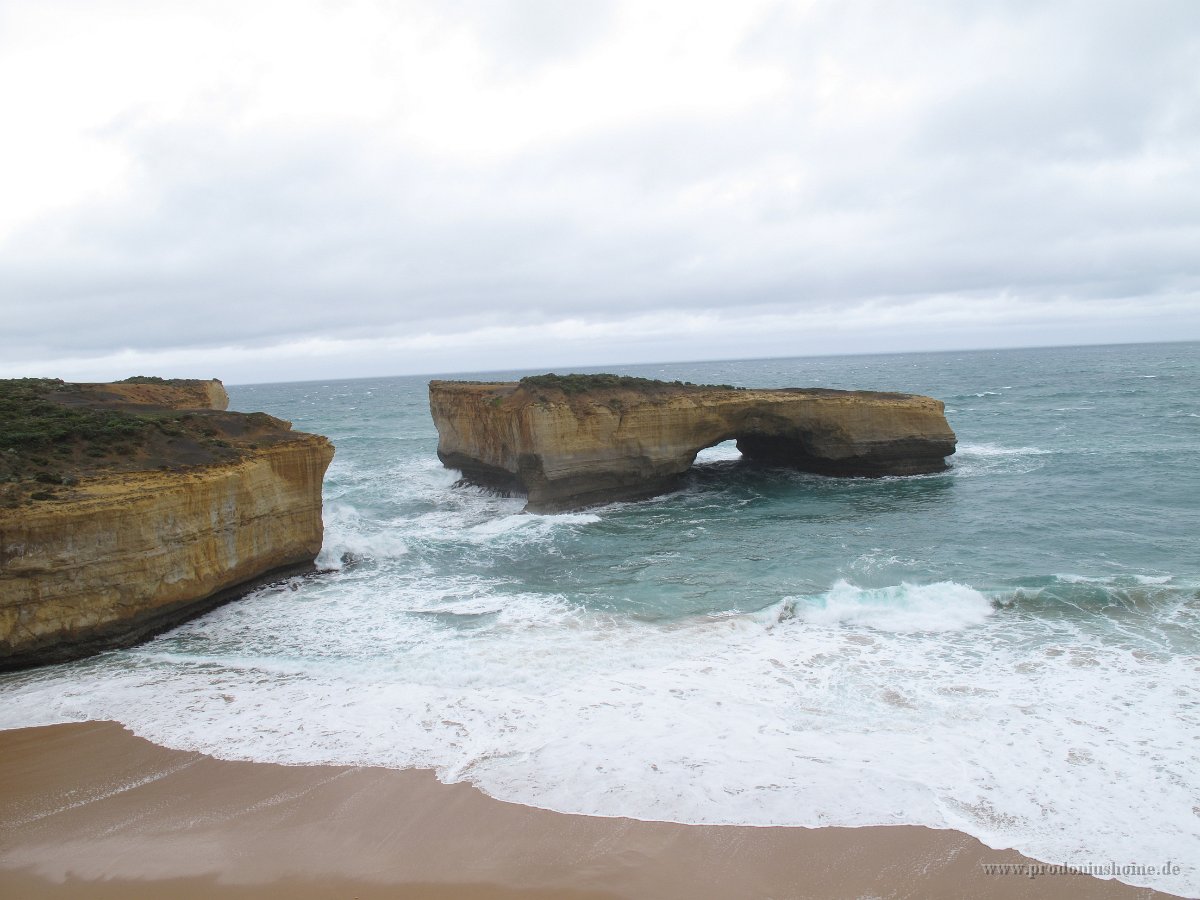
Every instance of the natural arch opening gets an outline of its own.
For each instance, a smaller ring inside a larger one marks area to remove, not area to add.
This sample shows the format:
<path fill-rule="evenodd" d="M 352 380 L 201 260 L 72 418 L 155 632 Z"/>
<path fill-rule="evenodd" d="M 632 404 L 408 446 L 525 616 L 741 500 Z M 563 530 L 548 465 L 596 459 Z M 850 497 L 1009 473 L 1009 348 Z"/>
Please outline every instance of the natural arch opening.
<path fill-rule="evenodd" d="M 867 475 L 872 474 L 861 459 L 831 460 L 814 454 L 805 435 L 795 434 L 783 434 L 747 430 L 707 445 L 696 452 L 692 467 L 734 462 L 766 467 L 786 468 L 823 474 L 842 474 Z"/>
<path fill-rule="evenodd" d="M 736 438 L 730 438 L 700 449 L 696 454 L 692 466 L 702 466 L 739 461 L 743 460 L 743 455 L 737 446 Z"/>

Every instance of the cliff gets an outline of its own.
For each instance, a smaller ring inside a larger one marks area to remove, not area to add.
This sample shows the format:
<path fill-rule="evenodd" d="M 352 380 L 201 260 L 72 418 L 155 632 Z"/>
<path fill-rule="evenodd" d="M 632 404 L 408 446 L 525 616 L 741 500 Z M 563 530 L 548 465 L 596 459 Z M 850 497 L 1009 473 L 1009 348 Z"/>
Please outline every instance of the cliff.
<path fill-rule="evenodd" d="M 203 380 L 160 379 L 137 377 L 120 382 L 110 383 L 89 383 L 77 385 L 81 393 L 93 401 L 108 399 L 118 402 L 149 405 L 173 409 L 194 409 L 203 408 L 223 411 L 228 409 L 229 397 L 221 381 L 217 379 Z"/>
<path fill-rule="evenodd" d="M 229 400 L 219 382 L 121 385 L 66 385 L 61 382 L 24 380 L 0 383 L 0 441 L 0 653 L 0 669 L 75 658 L 106 648 L 129 645 L 286 573 L 310 567 L 322 543 L 321 486 L 334 447 L 323 437 L 291 431 L 289 423 L 266 415 L 223 412 Z M 203 403 L 220 409 L 190 408 Z"/>
<path fill-rule="evenodd" d="M 604 502 L 642 498 L 672 489 L 702 449 L 733 438 L 747 459 L 830 475 L 847 476 L 908 475 L 942 471 L 957 442 L 940 401 L 920 395 L 821 389 L 742 390 L 724 386 L 697 386 L 609 376 L 539 376 L 516 383 L 430 382 L 430 409 L 439 434 L 438 456 L 447 467 L 460 470 L 467 481 L 528 497 L 527 510 L 538 512 L 579 508 Z"/>

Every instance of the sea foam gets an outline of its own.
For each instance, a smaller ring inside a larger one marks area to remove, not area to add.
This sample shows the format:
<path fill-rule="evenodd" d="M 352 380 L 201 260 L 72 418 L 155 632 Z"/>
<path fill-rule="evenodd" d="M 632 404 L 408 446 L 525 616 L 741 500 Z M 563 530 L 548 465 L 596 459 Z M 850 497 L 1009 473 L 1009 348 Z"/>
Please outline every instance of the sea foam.
<path fill-rule="evenodd" d="M 941 582 L 928 585 L 905 584 L 875 589 L 860 588 L 840 579 L 829 591 L 815 598 L 787 598 L 788 612 L 806 622 L 823 625 L 851 623 L 894 632 L 935 632 L 956 630 L 981 623 L 994 612 L 991 602 L 979 592 L 967 586 L 951 582 Z"/>
<path fill-rule="evenodd" d="M 444 781 L 468 780 L 501 799 L 568 812 L 684 822 L 814 826 L 913 823 L 962 829 L 995 846 L 1014 846 L 1041 859 L 1081 863 L 1097 855 L 1194 857 L 1200 846 L 1184 799 L 1198 787 L 1182 720 L 1198 725 L 1192 660 L 1113 648 L 1100 630 L 1045 622 L 1014 607 L 998 612 L 981 591 L 953 582 L 862 588 L 842 581 L 811 595 L 793 597 L 761 612 L 649 622 L 589 610 L 560 596 L 508 591 L 498 582 L 476 578 L 397 581 L 385 592 L 347 575 L 266 590 L 121 656 L 63 667 L 7 686 L 0 725 L 110 717 L 158 743 L 235 759 L 434 768 Z M 1130 816 L 1160 823 L 1153 833 L 1126 829 Z M 1179 890 L 1192 882 L 1157 882 Z"/>

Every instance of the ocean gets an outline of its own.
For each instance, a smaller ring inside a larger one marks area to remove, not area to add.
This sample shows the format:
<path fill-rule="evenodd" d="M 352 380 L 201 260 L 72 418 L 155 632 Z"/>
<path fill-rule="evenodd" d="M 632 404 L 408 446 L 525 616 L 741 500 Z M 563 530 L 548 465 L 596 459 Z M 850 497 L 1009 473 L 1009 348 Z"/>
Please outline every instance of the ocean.
<path fill-rule="evenodd" d="M 1188 343 L 619 366 L 601 369 L 629 375 L 756 387 L 813 386 L 916 392 L 941 398 L 960 442 L 949 472 L 908 478 L 835 479 L 743 464 L 732 442 L 704 450 L 678 493 L 563 515 L 522 514 L 523 501 L 463 486 L 438 462 L 424 376 L 229 387 L 233 409 L 265 411 L 332 438 L 338 450 L 326 480 L 323 573 L 267 587 L 140 646 L 78 662 L 0 676 L 0 728 L 111 718 L 159 744 L 229 759 L 433 768 L 443 782 L 469 781 L 496 798 L 566 812 L 680 822 L 794 826 L 908 824 L 955 829 L 1049 862 L 1079 866 L 1176 864 L 1178 875 L 1123 874 L 1122 881 L 1200 895 L 1200 344 Z M 463 376 L 507 380 L 528 371 Z"/>

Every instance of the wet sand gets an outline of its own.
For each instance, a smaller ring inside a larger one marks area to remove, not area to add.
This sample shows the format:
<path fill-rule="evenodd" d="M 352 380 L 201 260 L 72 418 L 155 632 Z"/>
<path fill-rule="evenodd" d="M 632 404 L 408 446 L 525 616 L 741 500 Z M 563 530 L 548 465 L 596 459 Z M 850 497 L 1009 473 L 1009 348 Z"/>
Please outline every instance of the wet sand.
<path fill-rule="evenodd" d="M 1082 875 L 988 875 L 981 864 L 1033 862 L 1015 852 L 991 850 L 965 834 L 912 826 L 820 829 L 693 826 L 561 814 L 497 801 L 466 785 L 441 785 L 430 772 L 343 767 L 296 767 L 216 760 L 199 753 L 166 750 L 134 736 L 115 723 L 84 723 L 0 732 L 0 897 L 117 899 L 122 898 L 361 898 L 504 900 L 519 898 L 924 898 L 1160 898 L 1168 895 Z"/>

